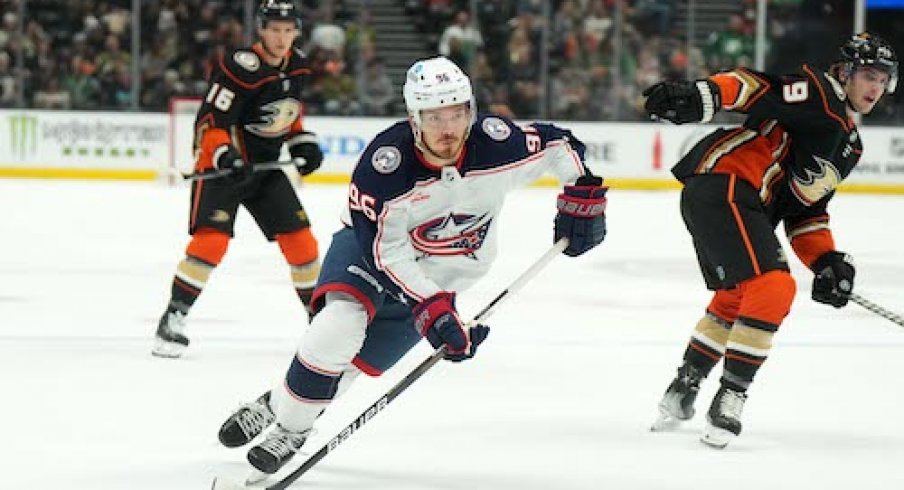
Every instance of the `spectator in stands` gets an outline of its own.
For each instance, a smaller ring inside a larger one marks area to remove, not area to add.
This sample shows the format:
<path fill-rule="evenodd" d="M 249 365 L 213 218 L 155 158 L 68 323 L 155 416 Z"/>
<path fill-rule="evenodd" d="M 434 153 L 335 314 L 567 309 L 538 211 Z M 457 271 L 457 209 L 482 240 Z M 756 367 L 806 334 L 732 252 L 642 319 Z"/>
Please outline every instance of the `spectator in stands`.
<path fill-rule="evenodd" d="M 327 115 L 360 115 L 363 109 L 357 99 L 356 85 L 352 77 L 344 72 L 345 64 L 340 60 L 335 60 L 331 63 L 327 63 L 324 75 L 318 81 L 320 96 L 323 102 L 323 113 Z"/>
<path fill-rule="evenodd" d="M 94 76 L 95 70 L 95 66 L 91 61 L 84 59 L 81 55 L 77 55 L 72 58 L 70 65 L 70 71 L 64 80 L 64 86 L 71 95 L 72 107 L 75 109 L 96 109 L 99 107 L 100 95 L 100 84 Z"/>
<path fill-rule="evenodd" d="M 477 50 L 483 46 L 483 40 L 480 33 L 472 23 L 470 15 L 467 11 L 461 10 L 455 14 L 454 22 L 446 27 L 439 41 L 438 52 L 451 60 L 467 72 L 471 72 L 471 66 Z"/>
<path fill-rule="evenodd" d="M 654 34 L 663 37 L 669 36 L 672 25 L 672 21 L 676 2 L 673 0 L 638 0 L 634 5 L 634 14 L 638 20 L 643 32 L 649 34 Z"/>
<path fill-rule="evenodd" d="M 365 66 L 372 60 L 368 56 L 373 53 L 376 37 L 376 31 L 372 24 L 370 13 L 366 8 L 362 8 L 355 21 L 347 23 L 345 30 L 346 61 L 350 66 Z M 361 65 L 357 64 L 360 58 L 362 62 Z"/>
<path fill-rule="evenodd" d="M 5 49 L 7 45 L 9 38 L 15 34 L 17 30 L 18 19 L 15 13 L 11 11 L 3 13 L 2 21 L 0 21 L 0 50 Z"/>
<path fill-rule="evenodd" d="M 17 89 L 16 80 L 13 74 L 11 64 L 11 58 L 7 52 L 0 50 L 0 108 L 7 108 L 14 107 L 17 101 Z"/>
<path fill-rule="evenodd" d="M 34 107 L 40 109 L 71 109 L 71 97 L 69 92 L 62 89 L 58 76 L 51 76 L 46 78 L 46 85 L 35 92 L 34 99 Z"/>
<path fill-rule="evenodd" d="M 557 95 L 550 100 L 553 118 L 565 120 L 579 120 L 588 118 L 590 102 L 589 97 L 589 73 L 579 68 L 569 67 L 563 69 L 553 77 L 551 91 Z"/>
<path fill-rule="evenodd" d="M 522 24 L 513 31 L 509 44 L 509 69 L 508 78 L 510 83 L 509 100 L 511 109 L 521 117 L 536 117 L 538 113 L 538 107 L 541 90 L 539 83 L 539 69 L 533 58 L 533 52 L 534 48 L 529 39 L 527 30 Z"/>
<path fill-rule="evenodd" d="M 397 90 L 389 77 L 385 72 L 383 60 L 376 57 L 368 62 L 363 76 L 357 77 L 357 95 L 365 115 L 376 116 L 387 116 L 392 114 L 392 106 Z"/>
<path fill-rule="evenodd" d="M 104 51 L 99 54 L 97 58 L 98 72 L 98 76 L 103 77 L 114 72 L 118 65 L 124 65 L 128 67 L 131 62 L 131 55 L 120 48 L 120 38 L 113 34 L 111 34 L 106 37 L 104 44 Z"/>
<path fill-rule="evenodd" d="M 730 15 L 729 24 L 726 30 L 713 32 L 708 39 L 705 54 L 708 70 L 713 73 L 729 67 L 738 67 L 751 66 L 754 53 L 754 43 L 746 22 L 740 13 Z"/>

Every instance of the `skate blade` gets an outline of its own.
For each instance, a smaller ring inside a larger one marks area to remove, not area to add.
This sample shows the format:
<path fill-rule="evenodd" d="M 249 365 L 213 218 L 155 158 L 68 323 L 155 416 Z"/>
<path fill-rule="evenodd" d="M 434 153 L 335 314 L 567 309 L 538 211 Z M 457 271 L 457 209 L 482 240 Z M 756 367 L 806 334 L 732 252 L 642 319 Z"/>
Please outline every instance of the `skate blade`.
<path fill-rule="evenodd" d="M 707 424 L 700 438 L 700 441 L 708 446 L 718 449 L 724 449 L 732 439 L 733 439 L 737 436 L 730 431 Z"/>
<path fill-rule="evenodd" d="M 650 428 L 650 432 L 663 432 L 672 431 L 678 428 L 683 421 L 669 415 L 661 414 L 653 423 Z"/>
<path fill-rule="evenodd" d="M 212 483 L 211 490 L 247 490 L 249 487 L 240 483 L 238 483 L 228 479 L 219 477 L 215 477 Z"/>
<path fill-rule="evenodd" d="M 266 473 L 256 470 L 252 470 L 246 478 L 245 483 L 246 487 L 257 484 L 267 479 L 270 475 Z"/>
<path fill-rule="evenodd" d="M 151 354 L 157 357 L 173 359 L 180 358 L 184 352 L 186 348 L 184 345 L 159 339 L 158 338 L 151 352 Z"/>
<path fill-rule="evenodd" d="M 690 417 L 682 418 L 677 417 L 669 408 L 665 403 L 661 403 L 659 407 L 659 416 L 653 423 L 650 429 L 653 432 L 662 432 L 675 430 L 684 422 L 690 419 L 694 415 L 690 413 Z"/>

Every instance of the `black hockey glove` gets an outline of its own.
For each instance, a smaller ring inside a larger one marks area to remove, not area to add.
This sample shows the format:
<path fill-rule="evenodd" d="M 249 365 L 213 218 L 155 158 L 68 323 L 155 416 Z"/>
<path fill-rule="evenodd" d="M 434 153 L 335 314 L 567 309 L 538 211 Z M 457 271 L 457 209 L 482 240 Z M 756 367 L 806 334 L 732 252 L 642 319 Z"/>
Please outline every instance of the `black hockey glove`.
<path fill-rule="evenodd" d="M 676 124 L 699 122 L 705 123 L 710 121 L 717 110 L 721 107 L 720 92 L 716 84 L 708 80 L 682 81 L 665 81 L 659 82 L 645 89 L 642 95 L 648 98 L 643 107 L 652 116 L 668 120 Z"/>
<path fill-rule="evenodd" d="M 563 192 L 558 196 L 557 205 L 558 212 L 554 222 L 554 242 L 563 237 L 569 238 L 569 245 L 563 252 L 569 256 L 578 256 L 591 249 L 602 242 L 606 234 L 606 219 L 605 215 L 607 187 L 602 187 L 603 178 L 594 176 L 581 176 L 573 186 L 565 186 Z"/>
<path fill-rule="evenodd" d="M 287 141 L 287 145 L 290 153 L 300 174 L 304 176 L 311 174 L 321 166 L 323 159 L 323 154 L 321 150 L 315 133 L 305 131 L 299 134 Z"/>
<path fill-rule="evenodd" d="M 455 298 L 455 293 L 441 291 L 417 304 L 412 310 L 415 328 L 426 338 L 433 348 L 437 349 L 442 346 L 446 345 L 446 353 L 444 358 L 451 361 L 458 362 L 472 358 L 476 353 L 477 348 L 487 337 L 490 329 L 487 325 L 478 324 L 465 328 L 458 315 L 454 304 Z"/>
<path fill-rule="evenodd" d="M 849 300 L 853 289 L 855 270 L 853 259 L 849 254 L 832 250 L 820 256 L 812 265 L 812 269 L 815 274 L 812 287 L 812 299 L 818 302 L 831 305 L 837 308 L 845 306 Z"/>
<path fill-rule="evenodd" d="M 232 170 L 227 177 L 237 180 L 241 180 L 251 172 L 251 166 L 242 160 L 241 155 L 235 147 L 230 144 L 219 146 L 215 151 L 212 160 L 217 170 Z"/>

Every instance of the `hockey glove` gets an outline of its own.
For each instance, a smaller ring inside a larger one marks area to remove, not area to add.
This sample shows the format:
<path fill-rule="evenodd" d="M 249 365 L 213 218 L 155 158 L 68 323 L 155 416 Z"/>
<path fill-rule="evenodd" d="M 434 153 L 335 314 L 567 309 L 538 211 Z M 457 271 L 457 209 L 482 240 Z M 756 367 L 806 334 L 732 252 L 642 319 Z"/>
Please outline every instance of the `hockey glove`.
<path fill-rule="evenodd" d="M 446 348 L 445 359 L 458 362 L 472 358 L 476 353 L 478 345 L 484 341 L 488 335 L 490 328 L 484 325 L 477 324 L 466 329 L 459 318 L 454 304 L 455 298 L 455 293 L 441 291 L 417 304 L 412 310 L 415 328 L 426 338 L 433 348 L 437 349 L 444 345 Z"/>
<path fill-rule="evenodd" d="M 288 149 L 299 172 L 303 176 L 309 175 L 315 171 L 321 166 L 323 159 L 323 154 L 321 150 L 315 133 L 305 131 L 299 134 L 287 141 Z"/>
<path fill-rule="evenodd" d="M 252 167 L 242 160 L 241 155 L 235 147 L 229 144 L 219 146 L 215 151 L 212 160 L 217 170 L 232 170 L 228 177 L 238 180 L 243 178 L 250 173 Z"/>
<path fill-rule="evenodd" d="M 602 178 L 594 176 L 581 176 L 573 186 L 566 186 L 557 199 L 557 213 L 554 224 L 554 242 L 563 237 L 569 238 L 569 245 L 563 252 L 569 256 L 578 256 L 591 249 L 602 242 L 606 234 L 606 223 L 605 210 L 607 201 L 606 197 L 607 187 L 602 187 Z"/>
<path fill-rule="evenodd" d="M 812 299 L 818 302 L 831 305 L 837 308 L 845 306 L 849 300 L 852 292 L 855 273 L 853 258 L 848 254 L 836 251 L 831 251 L 820 256 L 812 265 L 812 269 L 815 275 L 812 287 Z"/>
<path fill-rule="evenodd" d="M 649 114 L 658 118 L 665 119 L 677 124 L 696 122 L 709 122 L 721 105 L 719 88 L 715 83 L 708 80 L 683 81 L 665 81 L 659 82 L 645 89 L 642 95 L 648 98 L 643 106 Z"/>

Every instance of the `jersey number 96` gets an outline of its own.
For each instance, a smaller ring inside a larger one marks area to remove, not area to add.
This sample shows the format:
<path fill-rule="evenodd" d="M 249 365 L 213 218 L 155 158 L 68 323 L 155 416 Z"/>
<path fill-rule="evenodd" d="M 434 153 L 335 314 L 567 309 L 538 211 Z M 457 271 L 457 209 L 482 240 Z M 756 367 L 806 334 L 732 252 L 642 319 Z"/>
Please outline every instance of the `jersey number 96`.
<path fill-rule="evenodd" d="M 372 221 L 377 221 L 377 216 L 373 206 L 375 202 L 375 198 L 367 194 L 360 192 L 356 185 L 352 183 L 349 188 L 349 207 L 351 211 L 359 211 Z"/>

